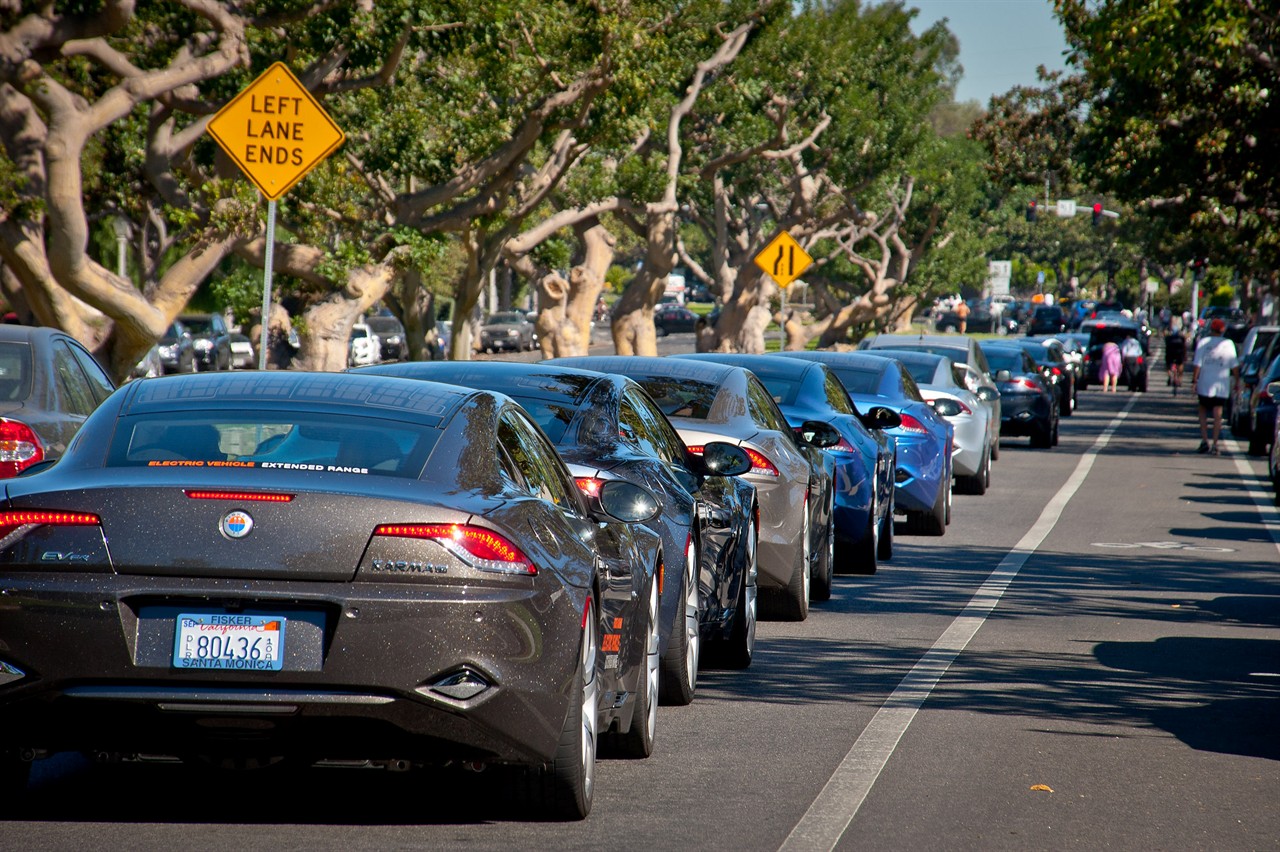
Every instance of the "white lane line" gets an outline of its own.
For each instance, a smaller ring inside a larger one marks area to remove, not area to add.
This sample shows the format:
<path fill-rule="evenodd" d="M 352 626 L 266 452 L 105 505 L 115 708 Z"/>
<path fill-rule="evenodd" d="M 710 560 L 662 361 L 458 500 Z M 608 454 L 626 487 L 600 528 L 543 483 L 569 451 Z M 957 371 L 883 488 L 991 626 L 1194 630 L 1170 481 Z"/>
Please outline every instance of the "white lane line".
<path fill-rule="evenodd" d="M 1038 520 L 998 565 L 960 613 L 894 690 L 855 742 L 821 792 L 781 846 L 786 852 L 832 851 L 857 812 L 922 704 L 958 655 L 964 650 L 1017 574 L 1055 526 L 1067 504 L 1087 477 L 1097 456 L 1133 408 L 1139 396 L 1134 394 L 1081 458 L 1072 474 L 1043 510 Z"/>
<path fill-rule="evenodd" d="M 1272 495 L 1254 488 L 1249 488 L 1247 492 L 1257 507 L 1262 523 L 1280 554 L 1280 509 L 1274 505 Z M 1225 442 L 1232 456 L 1239 473 L 1246 482 L 1256 476 L 1245 455 L 1241 453 L 1234 440 Z M 1263 459 L 1264 470 L 1269 464 L 1269 459 Z"/>

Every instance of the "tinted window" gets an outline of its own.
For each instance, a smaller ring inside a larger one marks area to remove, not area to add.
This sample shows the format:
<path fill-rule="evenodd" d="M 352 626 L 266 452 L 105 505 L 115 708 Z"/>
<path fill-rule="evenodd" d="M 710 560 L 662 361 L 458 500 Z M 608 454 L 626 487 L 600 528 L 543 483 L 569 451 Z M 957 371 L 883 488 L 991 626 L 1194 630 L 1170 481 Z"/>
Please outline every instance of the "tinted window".
<path fill-rule="evenodd" d="M 210 318 L 196 317 L 185 317 L 183 321 L 188 331 L 194 335 L 206 334 L 212 330 L 212 322 Z"/>
<path fill-rule="evenodd" d="M 823 370 L 823 376 L 824 390 L 827 403 L 834 411 L 844 414 L 856 414 L 856 409 L 844 388 L 837 377 L 828 370 Z"/>
<path fill-rule="evenodd" d="M 89 415 L 97 405 L 97 401 L 93 394 L 88 382 L 66 343 L 60 341 L 54 344 L 54 369 L 59 390 L 66 410 L 74 414 Z"/>
<path fill-rule="evenodd" d="M 0 344 L 0 400 L 13 401 L 26 399 L 30 395 L 32 380 L 31 354 L 29 344 L 8 342 Z"/>
<path fill-rule="evenodd" d="M 759 381 L 753 375 L 748 381 L 748 407 L 752 420 L 758 425 L 770 430 L 792 435 L 792 431 L 769 393 Z"/>
<path fill-rule="evenodd" d="M 553 444 L 560 444 L 575 415 L 575 409 L 533 397 L 512 396 L 520 404 Z"/>
<path fill-rule="evenodd" d="M 646 431 L 654 448 L 656 456 L 674 468 L 685 469 L 685 446 L 677 433 L 654 403 L 642 394 L 628 391 L 627 397 L 635 412 L 645 425 Z"/>
<path fill-rule="evenodd" d="M 900 372 L 900 376 L 903 388 L 904 397 L 916 401 L 923 401 L 923 397 L 919 390 L 918 385 L 910 374 L 904 368 Z"/>
<path fill-rule="evenodd" d="M 567 476 L 555 452 L 530 422 L 513 410 L 509 410 L 502 415 L 499 427 L 499 439 L 518 468 L 533 495 L 567 509 L 576 509 L 576 504 L 571 496 L 573 486 L 568 481 Z"/>
<path fill-rule="evenodd" d="M 791 405 L 795 404 L 800 388 L 800 382 L 792 379 L 773 376 L 759 377 L 762 383 L 775 402 L 781 405 Z"/>
<path fill-rule="evenodd" d="M 841 366 L 831 368 L 847 391 L 851 394 L 877 394 L 880 382 L 880 371 L 868 370 Z"/>
<path fill-rule="evenodd" d="M 707 419 L 719 390 L 717 385 L 684 378 L 652 377 L 635 378 L 667 417 L 682 417 L 701 420 Z"/>
<path fill-rule="evenodd" d="M 438 438 L 439 430 L 418 424 L 404 424 L 382 419 L 305 412 L 225 414 L 206 413 L 177 416 L 168 411 L 120 419 L 108 455 L 108 467 L 226 467 L 417 478 Z"/>
<path fill-rule="evenodd" d="M 659 452 L 650 434 L 649 425 L 642 419 L 629 398 L 624 398 L 619 405 L 618 417 L 620 434 L 624 441 L 645 455 L 653 457 L 659 457 Z"/>
<path fill-rule="evenodd" d="M 925 384 L 930 384 L 935 376 L 936 370 L 934 365 L 915 362 L 902 362 L 906 371 L 915 382 Z"/>
<path fill-rule="evenodd" d="M 98 403 L 100 403 L 114 391 L 114 385 L 97 361 L 88 352 L 71 343 L 69 347 L 78 364 L 83 372 Z"/>
<path fill-rule="evenodd" d="M 1005 370 L 1012 372 L 1024 372 L 1023 352 L 1012 350 L 992 350 L 986 353 L 992 369 L 996 371 Z"/>

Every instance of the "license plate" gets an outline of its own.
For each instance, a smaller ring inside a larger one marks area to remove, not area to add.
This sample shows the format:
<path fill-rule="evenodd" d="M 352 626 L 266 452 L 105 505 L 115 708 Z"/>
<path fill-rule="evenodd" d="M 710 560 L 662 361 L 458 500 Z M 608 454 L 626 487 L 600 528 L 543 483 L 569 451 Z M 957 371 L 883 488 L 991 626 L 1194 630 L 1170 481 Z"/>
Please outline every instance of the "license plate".
<path fill-rule="evenodd" d="M 278 671 L 282 669 L 284 636 L 286 621 L 283 617 L 271 615 L 203 614 L 178 614 L 176 621 L 173 667 L 184 669 L 213 669 L 259 671 Z"/>

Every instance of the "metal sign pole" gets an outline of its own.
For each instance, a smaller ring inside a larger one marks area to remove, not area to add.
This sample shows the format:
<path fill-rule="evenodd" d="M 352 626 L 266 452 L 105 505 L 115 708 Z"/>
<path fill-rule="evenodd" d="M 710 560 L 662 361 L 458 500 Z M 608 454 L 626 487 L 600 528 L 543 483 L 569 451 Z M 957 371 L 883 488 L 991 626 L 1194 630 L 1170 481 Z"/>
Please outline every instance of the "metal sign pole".
<path fill-rule="evenodd" d="M 265 252 L 263 296 L 261 319 L 261 331 L 258 369 L 265 372 L 267 363 L 267 353 L 269 314 L 272 284 L 276 210 L 276 200 L 270 200 L 268 206 Z"/>

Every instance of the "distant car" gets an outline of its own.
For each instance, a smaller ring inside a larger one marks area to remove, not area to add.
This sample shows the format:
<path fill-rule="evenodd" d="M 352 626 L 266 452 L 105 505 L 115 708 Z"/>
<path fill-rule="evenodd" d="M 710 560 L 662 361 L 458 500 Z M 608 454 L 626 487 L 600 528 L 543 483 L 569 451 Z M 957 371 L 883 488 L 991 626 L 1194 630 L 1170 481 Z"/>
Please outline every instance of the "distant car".
<path fill-rule="evenodd" d="M 194 372 L 198 369 L 193 339 L 186 327 L 181 321 L 174 321 L 157 343 L 164 374 Z"/>
<path fill-rule="evenodd" d="M 179 319 L 191 335 L 198 370 L 226 370 L 231 368 L 231 355 L 229 331 L 222 315 L 214 312 L 204 314 L 182 314 Z"/>
<path fill-rule="evenodd" d="M 1069 318 L 1061 306 L 1051 305 L 1042 305 L 1035 308 L 1028 321 L 1027 330 L 1027 335 L 1058 334 L 1068 331 Z"/>
<path fill-rule="evenodd" d="M 480 329 L 480 349 L 485 352 L 516 351 L 528 351 L 534 348 L 535 334 L 533 325 L 523 312 L 516 311 L 493 313 Z"/>
<path fill-rule="evenodd" d="M 380 340 L 380 361 L 402 361 L 408 358 L 408 343 L 404 327 L 397 317 L 390 315 L 377 315 L 367 317 L 364 322 Z"/>
<path fill-rule="evenodd" d="M 1269 474 L 1273 488 L 1273 501 L 1276 506 L 1280 506 L 1280 417 L 1276 417 L 1274 427 L 1268 466 Z M 1280 382 L 1276 382 L 1265 388 L 1273 399 L 1280 399 Z"/>
<path fill-rule="evenodd" d="M 1100 369 L 1103 347 L 1108 341 L 1120 345 L 1122 356 L 1122 372 L 1117 383 L 1125 385 L 1132 391 L 1143 392 L 1147 391 L 1149 374 L 1148 339 L 1139 323 L 1124 318 L 1087 321 L 1082 327 L 1089 329 L 1090 339 L 1084 358 L 1085 369 L 1080 390 L 1092 384 L 1101 384 Z"/>
<path fill-rule="evenodd" d="M 694 332 L 698 315 L 684 307 L 673 304 L 660 304 L 654 310 L 654 321 L 656 334 L 660 337 L 673 333 Z"/>
<path fill-rule="evenodd" d="M 1222 319 L 1225 324 L 1224 337 L 1233 341 L 1237 347 L 1242 345 L 1250 327 L 1248 316 L 1242 309 L 1225 306 L 1210 306 L 1202 309 L 1194 334 L 1198 337 L 1205 333 L 1213 319 Z"/>
<path fill-rule="evenodd" d="M 714 302 L 714 298 L 710 290 L 705 284 L 699 283 L 695 283 L 688 287 L 686 293 L 686 302 L 709 303 Z"/>
<path fill-rule="evenodd" d="M 146 354 L 139 361 L 130 372 L 129 378 L 153 378 L 164 374 L 164 365 L 159 353 L 159 344 L 151 346 Z"/>
<path fill-rule="evenodd" d="M 90 353 L 68 335 L 49 328 L 4 324 L 0 328 L 0 479 L 13 477 L 34 466 L 59 459 L 84 421 L 114 390 L 114 383 Z"/>
<path fill-rule="evenodd" d="M 434 326 L 434 333 L 429 329 L 427 333 L 427 345 L 431 355 L 430 360 L 444 360 L 448 358 L 451 342 L 451 322 L 439 319 Z"/>
<path fill-rule="evenodd" d="M 349 340 L 349 366 L 367 366 L 379 363 L 381 358 L 381 347 L 379 339 L 365 323 L 354 323 Z"/>
<path fill-rule="evenodd" d="M 1022 347 L 991 341 L 983 343 L 983 349 L 995 373 L 1002 397 L 1002 412 L 1001 435 L 1014 437 L 1029 436 L 1032 448 L 1049 448 L 1057 445 L 1059 438 L 1059 411 L 1056 393 L 1048 384 L 1035 361 Z"/>
<path fill-rule="evenodd" d="M 1017 344 L 1030 354 L 1057 395 L 1060 416 L 1066 417 L 1073 415 L 1077 402 L 1077 388 L 1076 373 L 1067 360 L 1063 345 L 1054 338 L 1025 337 L 1016 339 Z"/>
<path fill-rule="evenodd" d="M 991 304 L 983 300 L 968 300 L 970 313 L 966 320 L 966 333 L 995 333 L 1001 335 L 1017 333 L 1018 323 L 1016 318 L 1002 306 L 1000 310 L 994 310 Z M 954 309 L 940 313 L 935 320 L 935 327 L 938 332 L 959 331 L 960 319 Z"/>
<path fill-rule="evenodd" d="M 231 366 L 235 369 L 250 369 L 256 367 L 256 357 L 254 347 L 247 335 L 233 331 L 230 336 L 231 358 Z"/>

